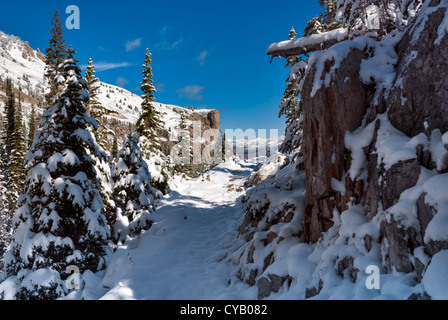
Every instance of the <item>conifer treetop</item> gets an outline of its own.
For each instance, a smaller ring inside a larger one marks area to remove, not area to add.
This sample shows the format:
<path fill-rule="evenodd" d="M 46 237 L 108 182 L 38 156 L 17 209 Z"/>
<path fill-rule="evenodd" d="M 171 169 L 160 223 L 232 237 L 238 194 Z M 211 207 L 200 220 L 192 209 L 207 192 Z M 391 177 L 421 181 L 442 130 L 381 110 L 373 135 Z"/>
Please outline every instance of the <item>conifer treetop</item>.
<path fill-rule="evenodd" d="M 50 31 L 52 36 L 50 40 L 48 41 L 49 45 L 46 49 L 46 56 L 45 61 L 46 67 L 44 76 L 48 83 L 51 90 L 46 94 L 46 101 L 48 106 L 51 106 L 55 101 L 55 95 L 62 90 L 57 82 L 54 81 L 56 76 L 61 70 L 61 65 L 66 57 L 66 48 L 65 41 L 63 37 L 63 33 L 62 22 L 57 10 L 53 19 L 52 20 Z"/>
<path fill-rule="evenodd" d="M 161 150 L 160 140 L 159 136 L 161 131 L 163 128 L 163 123 L 160 118 L 160 114 L 155 107 L 155 100 L 154 94 L 156 90 L 153 84 L 153 77 L 151 63 L 151 54 L 148 47 L 147 49 L 143 66 L 144 69 L 142 73 L 143 77 L 140 88 L 143 92 L 142 97 L 143 98 L 142 105 L 142 113 L 137 122 L 137 133 L 142 137 L 147 138 L 149 144 L 148 148 L 153 151 L 157 150 Z"/>

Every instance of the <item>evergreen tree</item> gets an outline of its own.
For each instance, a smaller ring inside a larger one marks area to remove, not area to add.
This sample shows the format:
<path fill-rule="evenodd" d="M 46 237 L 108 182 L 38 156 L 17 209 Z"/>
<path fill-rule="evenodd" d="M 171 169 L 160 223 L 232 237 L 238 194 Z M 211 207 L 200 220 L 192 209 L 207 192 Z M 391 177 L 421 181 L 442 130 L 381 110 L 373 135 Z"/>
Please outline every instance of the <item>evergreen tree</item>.
<path fill-rule="evenodd" d="M 174 164 L 173 168 L 176 173 L 181 174 L 192 175 L 192 163 L 193 159 L 191 142 L 190 135 L 188 128 L 187 120 L 185 112 L 181 112 L 181 116 L 180 121 L 178 128 L 178 144 L 172 148 L 171 153 L 171 157 L 173 165 Z"/>
<path fill-rule="evenodd" d="M 227 161 L 227 154 L 228 150 L 227 152 L 226 136 L 225 131 L 222 136 L 222 161 L 225 162 Z"/>
<path fill-rule="evenodd" d="M 147 49 L 143 67 L 143 80 L 140 87 L 143 93 L 142 97 L 143 101 L 141 107 L 142 113 L 137 122 L 137 132 L 140 137 L 144 137 L 147 141 L 146 144 L 147 151 L 156 152 L 161 151 L 160 133 L 163 129 L 163 124 L 160 118 L 160 113 L 156 110 L 155 103 L 155 98 L 153 94 L 157 92 L 153 84 L 153 77 L 151 63 L 151 54 L 148 47 Z"/>
<path fill-rule="evenodd" d="M 304 36 L 307 36 L 315 34 L 322 33 L 337 29 L 342 26 L 342 22 L 336 18 L 337 16 L 337 0 L 319 0 L 319 5 L 320 3 L 322 13 L 318 16 L 309 21 L 304 31 Z"/>
<path fill-rule="evenodd" d="M 153 175 L 153 186 L 157 189 L 166 192 L 168 187 L 167 163 L 168 159 L 162 151 L 161 138 L 164 124 L 160 118 L 160 114 L 155 107 L 155 98 L 153 94 L 157 92 L 153 84 L 153 77 L 151 63 L 151 54 L 148 47 L 147 49 L 143 67 L 143 79 L 140 87 L 143 93 L 142 97 L 143 99 L 141 107 L 142 113 L 139 118 L 136 126 L 138 135 L 140 136 L 140 144 L 144 157 L 149 161 L 150 167 L 154 170 Z"/>
<path fill-rule="evenodd" d="M 118 151 L 118 139 L 116 134 L 115 134 L 113 139 L 112 150 L 111 152 L 112 156 L 113 159 L 117 159 L 119 149 Z"/>
<path fill-rule="evenodd" d="M 291 56 L 286 58 L 287 62 L 285 67 L 290 69 L 290 73 L 286 80 L 287 84 L 280 107 L 280 112 L 279 116 L 286 116 L 288 120 L 295 115 L 298 104 L 298 81 L 296 81 L 300 79 L 296 76 L 296 73 L 292 73 L 291 70 L 294 65 L 300 61 L 306 60 L 308 57 Z M 293 27 L 292 27 L 289 34 L 289 40 L 293 40 L 296 39 L 296 33 Z"/>
<path fill-rule="evenodd" d="M 0 145 L 0 268 L 3 268 L 3 257 L 11 241 L 12 227 L 12 216 L 10 208 L 10 201 L 8 189 L 10 181 L 8 174 L 9 170 L 8 159 L 6 154 L 6 150 L 4 145 Z"/>
<path fill-rule="evenodd" d="M 292 154 L 292 158 L 295 162 L 298 168 L 302 168 L 303 162 L 302 152 L 303 132 L 303 113 L 302 102 L 300 94 L 305 76 L 307 63 L 308 65 L 309 55 L 304 55 L 287 57 L 286 67 L 291 69 L 286 81 L 287 83 L 283 98 L 280 105 L 279 117 L 286 116 L 286 123 L 285 138 L 280 148 L 280 152 Z M 338 19 L 337 10 L 338 0 L 319 0 L 322 12 L 321 14 L 310 21 L 304 29 L 304 37 L 329 31 L 342 27 L 342 22 Z M 297 35 L 293 27 L 289 35 L 289 40 L 294 40 Z"/>
<path fill-rule="evenodd" d="M 88 129 L 93 132 L 96 141 L 101 148 L 107 152 L 110 148 L 107 136 L 116 134 L 107 126 L 104 120 L 106 115 L 114 114 L 115 112 L 103 107 L 101 103 L 98 99 L 99 85 L 99 80 L 95 75 L 95 71 L 92 59 L 89 59 L 88 66 L 85 75 L 85 79 L 88 85 L 90 100 L 85 104 L 88 115 L 95 120 L 96 124 L 95 126 L 90 126 Z M 115 210 L 115 205 L 112 199 L 112 191 L 110 166 L 105 158 L 97 158 L 96 166 L 99 170 L 98 175 L 100 178 L 100 192 L 103 200 L 106 217 L 110 218 Z M 109 160 L 110 156 L 108 153 L 107 160 Z"/>
<path fill-rule="evenodd" d="M 364 34 L 369 28 L 369 11 L 376 14 L 379 21 L 379 29 L 375 30 L 380 38 L 398 28 L 402 28 L 409 25 L 410 21 L 417 16 L 416 13 L 423 7 L 424 0 L 392 0 L 386 1 L 364 0 L 339 0 L 337 3 L 337 12 L 336 16 L 341 18 L 343 27 L 348 29 L 350 36 L 355 36 L 359 34 Z M 371 6 L 375 6 L 373 11 L 367 10 Z"/>
<path fill-rule="evenodd" d="M 56 76 L 63 71 L 62 69 L 63 65 L 62 64 L 65 58 L 66 58 L 65 41 L 63 37 L 63 33 L 62 22 L 57 10 L 53 19 L 52 20 L 50 31 L 51 31 L 52 38 L 48 41 L 49 45 L 46 49 L 46 54 L 45 61 L 46 65 L 44 77 L 49 85 L 49 91 L 45 97 L 47 106 L 51 106 L 53 105 L 56 94 L 61 92 L 63 88 L 61 81 L 57 81 Z"/>
<path fill-rule="evenodd" d="M 143 230 L 147 230 L 152 226 L 151 213 L 154 211 L 155 201 L 163 195 L 151 186 L 151 176 L 146 163 L 143 158 L 142 153 L 138 145 L 139 139 L 138 135 L 132 132 L 127 135 L 127 140 L 118 154 L 118 159 L 115 167 L 113 171 L 114 191 L 114 198 L 116 205 L 116 214 L 114 220 L 111 222 L 113 226 L 113 237 L 114 241 L 123 243 L 130 236 L 138 235 Z"/>
<path fill-rule="evenodd" d="M 6 82 L 6 94 L 7 98 L 4 111 L 5 112 L 4 125 L 5 157 L 4 162 L 5 166 L 4 171 L 4 177 L 7 177 L 8 181 L 7 190 L 6 194 L 8 199 L 7 203 L 9 212 L 11 213 L 15 210 L 17 201 L 18 195 L 23 186 L 25 172 L 23 165 L 25 150 L 24 142 L 21 103 L 17 107 L 15 96 L 11 79 L 8 78 Z"/>
<path fill-rule="evenodd" d="M 286 68 L 289 68 L 290 72 L 286 80 L 287 84 L 280 107 L 279 117 L 286 116 L 286 125 L 285 138 L 279 152 L 290 153 L 296 150 L 301 150 L 298 154 L 294 155 L 294 158 L 301 156 L 302 132 L 302 109 L 300 95 L 300 91 L 305 74 L 305 70 L 308 59 L 308 55 L 302 55 L 300 56 L 293 56 L 287 57 Z M 296 33 L 293 27 L 292 27 L 289 34 L 289 40 L 294 40 L 296 37 Z"/>
<path fill-rule="evenodd" d="M 13 147 L 12 144 L 13 136 L 15 131 L 16 123 L 16 118 L 15 114 L 16 110 L 15 99 L 15 95 L 14 95 L 12 82 L 10 78 L 6 78 L 6 101 L 4 109 L 5 116 L 4 117 L 4 138 L 6 149 L 7 156 L 10 156 Z"/>
<path fill-rule="evenodd" d="M 12 206 L 11 207 L 12 211 L 15 211 L 17 202 L 18 196 L 22 193 L 25 182 L 26 176 L 26 171 L 24 167 L 24 164 L 26 152 L 26 146 L 24 130 L 22 110 L 21 99 L 19 95 L 19 102 L 18 102 L 15 114 L 15 126 L 14 131 L 12 137 L 12 148 L 10 156 L 10 169 L 11 183 L 9 189 L 13 196 Z"/>
<path fill-rule="evenodd" d="M 57 81 L 65 86 L 63 92 L 59 95 L 55 105 L 43 113 L 43 128 L 36 133 L 34 142 L 28 154 L 26 163 L 29 170 L 26 181 L 24 194 L 18 200 L 19 207 L 14 216 L 15 229 L 11 246 L 5 257 L 5 270 L 7 275 L 14 276 L 21 282 L 16 297 L 20 299 L 54 299 L 66 294 L 68 290 L 63 280 L 68 276 L 66 272 L 68 265 L 76 265 L 81 274 L 87 270 L 94 272 L 104 269 L 108 251 L 107 246 L 110 233 L 103 210 L 103 201 L 99 191 L 100 183 L 97 175 L 96 158 L 105 158 L 104 154 L 88 130 L 88 126 L 94 125 L 94 120 L 87 115 L 84 104 L 89 100 L 88 85 L 81 75 L 81 71 L 74 56 L 74 50 L 70 48 L 67 52 L 68 57 L 63 64 L 63 71 L 57 75 Z"/>
<path fill-rule="evenodd" d="M 107 115 L 116 114 L 116 112 L 105 107 L 101 103 L 98 99 L 99 83 L 99 79 L 95 75 L 95 71 L 92 59 L 89 59 L 88 66 L 86 71 L 85 78 L 89 86 L 90 100 L 86 106 L 88 114 L 92 117 L 97 121 L 98 129 L 94 133 L 96 139 L 98 144 L 105 150 L 109 150 L 109 143 L 107 139 L 108 135 L 114 135 L 114 132 L 109 128 L 104 120 Z"/>
<path fill-rule="evenodd" d="M 38 121 L 36 113 L 35 107 L 33 104 L 31 111 L 29 119 L 28 128 L 28 133 L 27 137 L 28 143 L 28 149 L 30 148 L 34 140 L 34 136 L 37 130 L 38 125 Z"/>

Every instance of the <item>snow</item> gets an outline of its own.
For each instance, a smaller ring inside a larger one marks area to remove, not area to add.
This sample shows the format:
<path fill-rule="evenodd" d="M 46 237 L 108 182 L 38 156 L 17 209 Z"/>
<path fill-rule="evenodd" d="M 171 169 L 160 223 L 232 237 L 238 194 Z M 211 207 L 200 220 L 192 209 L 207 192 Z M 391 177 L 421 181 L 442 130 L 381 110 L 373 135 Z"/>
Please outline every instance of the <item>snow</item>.
<path fill-rule="evenodd" d="M 448 300 L 448 273 L 446 272 L 448 267 L 448 250 L 443 250 L 434 255 L 430 264 L 427 269 L 422 281 L 426 291 L 433 299 L 438 300 Z"/>
<path fill-rule="evenodd" d="M 345 41 L 335 44 L 326 51 L 317 51 L 312 54 L 309 60 L 308 68 L 314 64 L 316 67 L 313 86 L 310 96 L 313 97 L 322 86 L 329 87 L 332 74 L 335 70 L 339 68 L 341 63 L 348 55 L 352 49 L 357 49 L 364 51 L 368 47 L 375 47 L 375 41 L 367 36 L 362 36 L 350 41 Z M 322 74 L 324 71 L 326 61 L 332 61 L 334 62 L 329 72 L 325 73 L 325 79 L 322 81 Z"/>
<path fill-rule="evenodd" d="M 427 137 L 422 133 L 412 138 L 410 138 L 402 132 L 395 128 L 390 122 L 387 117 L 387 114 L 378 115 L 378 119 L 382 122 L 378 131 L 378 136 L 376 146 L 378 154 L 378 164 L 383 163 L 386 170 L 390 169 L 392 166 L 400 161 L 404 161 L 416 158 L 416 147 L 419 145 L 427 146 Z"/>
<path fill-rule="evenodd" d="M 436 129 L 432 131 L 430 138 L 430 144 L 431 158 L 436 160 L 435 161 L 437 166 L 437 171 L 442 171 L 448 167 L 448 151 L 446 150 L 444 146 L 446 143 L 443 138 L 442 134 L 439 129 Z"/>
<path fill-rule="evenodd" d="M 231 256 L 239 256 L 244 248 L 234 251 L 242 242 L 236 237 L 243 218 L 243 203 L 238 200 L 246 191 L 227 191 L 230 183 L 243 185 L 245 179 L 258 167 L 257 162 L 239 160 L 222 163 L 196 180 L 176 178 L 173 182 L 173 192 L 160 200 L 157 211 L 150 215 L 154 225 L 140 236 L 130 238 L 113 253 L 104 271 L 94 273 L 87 271 L 81 276 L 84 287 L 69 294 L 63 299 L 120 300 L 128 299 L 145 300 L 253 300 L 257 298 L 257 287 L 247 285 L 235 277 L 237 266 L 230 262 Z M 275 262 L 267 268 L 261 276 L 272 274 L 292 276 L 291 287 L 284 286 L 267 298 L 276 300 L 305 299 L 305 288 L 313 284 L 318 285 L 319 279 L 324 279 L 323 291 L 311 299 L 406 299 L 410 294 L 425 290 L 436 299 L 445 299 L 447 278 L 444 271 L 448 263 L 448 255 L 446 251 L 438 253 L 432 260 L 423 252 L 422 247 L 415 250 L 415 256 L 428 266 L 421 285 L 416 285 L 413 273 L 407 275 L 399 273 L 386 274 L 382 272 L 380 248 L 377 242 L 381 232 L 375 221 L 369 221 L 361 205 L 356 205 L 341 213 L 334 212 L 334 225 L 320 242 L 311 245 L 304 243 L 297 237 L 291 237 L 303 217 L 298 213 L 290 224 L 281 223 L 273 226 L 271 230 L 286 238 L 278 244 L 274 241 L 267 246 L 260 246 L 267 232 L 254 234 L 254 240 L 257 244 L 256 255 L 266 255 L 274 251 Z M 423 171 L 416 186 L 404 192 L 399 202 L 416 201 L 422 192 L 427 192 L 427 202 L 433 206 L 448 202 L 444 186 L 448 185 L 448 174 L 440 175 Z M 268 216 L 287 198 L 296 202 L 299 212 L 303 211 L 298 198 L 303 197 L 303 189 L 275 192 L 275 180 L 281 181 L 291 176 L 294 165 L 281 169 L 275 168 L 276 176 L 271 176 L 264 182 L 273 211 Z M 380 290 L 368 290 L 365 285 L 368 275 L 365 271 L 371 265 L 379 266 L 381 285 Z M 356 281 L 350 280 L 348 270 L 341 276 L 334 267 L 346 256 L 354 257 L 352 266 L 358 270 Z M 50 270 L 40 270 L 36 273 L 22 274 L 28 284 L 43 280 L 46 284 L 55 281 Z M 48 245 L 48 241 L 56 241 L 72 246 L 64 239 L 50 239 L 44 235 L 37 234 L 27 241 L 28 245 L 22 249 L 25 256 L 33 244 Z M 12 299 L 18 284 L 16 278 L 12 277 L 0 284 L 0 293 L 4 292 L 5 298 Z M 436 220 L 437 229 L 428 225 L 429 233 L 432 237 L 446 228 L 446 214 L 439 212 L 443 224 Z M 372 248 L 368 253 L 363 242 L 366 235 L 372 237 Z M 76 251 L 68 259 L 75 262 L 79 255 Z M 271 162 L 266 162 L 261 168 L 272 166 Z M 304 178 L 296 177 L 295 183 Z"/>
<path fill-rule="evenodd" d="M 340 41 L 344 39 L 348 36 L 348 30 L 344 28 L 340 28 L 338 29 L 323 33 L 297 39 L 293 40 L 289 40 L 277 43 L 272 44 L 268 47 L 267 54 L 269 54 L 273 52 L 292 49 L 300 47 L 305 47 L 325 42 L 331 40 L 335 40 Z"/>
<path fill-rule="evenodd" d="M 181 299 L 235 299 L 254 298 L 253 290 L 246 285 L 236 282 L 228 287 L 227 282 L 230 272 L 230 266 L 219 261 L 226 255 L 226 246 L 236 235 L 242 204 L 235 204 L 235 200 L 242 192 L 224 192 L 230 178 L 241 178 L 248 175 L 251 170 L 235 163 L 229 162 L 218 166 L 210 175 L 212 179 L 184 180 L 175 181 L 172 194 L 165 197 L 159 204 L 158 210 L 151 217 L 156 220 L 151 228 L 138 239 L 126 242 L 126 245 L 119 247 L 109 264 L 102 282 L 109 290 L 102 295 L 101 299 Z"/>
<path fill-rule="evenodd" d="M 334 226 L 315 244 L 305 244 L 297 235 L 300 230 L 304 211 L 304 175 L 292 175 L 293 165 L 280 169 L 280 165 L 269 162 L 262 164 L 256 162 L 255 149 L 270 147 L 271 154 L 275 154 L 279 141 L 275 139 L 257 139 L 241 142 L 247 149 L 250 160 L 223 163 L 194 180 L 177 177 L 172 181 L 172 192 L 159 201 L 156 213 L 143 212 L 154 224 L 140 236 L 131 237 L 114 252 L 105 270 L 97 273 L 86 271 L 82 276 L 84 287 L 69 294 L 65 299 L 163 299 L 209 300 L 214 299 L 257 299 L 257 290 L 236 278 L 237 267 L 231 261 L 247 249 L 248 243 L 242 243 L 237 234 L 243 219 L 244 207 L 240 197 L 245 194 L 259 196 L 258 209 L 270 204 L 266 216 L 267 222 L 273 221 L 285 202 L 293 203 L 297 208 L 292 222 L 275 224 L 269 231 L 256 232 L 253 236 L 255 267 L 259 269 L 263 267 L 261 258 L 273 253 L 274 260 L 258 278 L 272 274 L 292 276 L 293 281 L 288 289 L 286 285 L 267 299 L 304 299 L 305 289 L 311 285 L 318 286 L 320 280 L 324 280 L 324 287 L 314 299 L 406 299 L 413 293 L 426 291 L 435 299 L 448 299 L 447 286 L 448 249 L 441 251 L 430 258 L 421 247 L 414 249 L 414 254 L 426 267 L 421 284 L 415 285 L 415 274 L 381 273 L 381 289 L 369 291 L 365 285 L 369 265 L 381 267 L 381 257 L 379 221 L 394 216 L 401 226 L 419 228 L 417 201 L 423 193 L 425 203 L 437 212 L 425 231 L 424 243 L 435 241 L 447 241 L 448 217 L 448 174 L 442 172 L 448 168 L 448 153 L 444 147 L 448 142 L 448 134 L 435 129 L 428 137 L 423 133 L 411 138 L 393 127 L 385 114 L 377 116 L 378 122 L 373 122 L 345 135 L 345 145 L 351 152 L 351 166 L 348 172 L 352 178 L 366 179 L 366 157 L 363 149 L 372 143 L 375 127 L 379 122 L 376 144 L 379 165 L 388 170 L 396 163 L 417 158 L 416 146 L 429 150 L 437 168 L 432 171 L 423 168 L 416 186 L 404 191 L 396 204 L 370 221 L 362 206 L 348 203 L 349 208 L 342 212 L 333 211 Z M 372 56 L 361 62 L 360 79 L 366 84 L 375 84 L 378 92 L 390 89 L 395 76 L 394 66 L 398 58 L 394 47 L 399 38 L 389 38 L 378 44 L 368 37 L 359 37 L 355 40 L 339 43 L 325 52 L 314 52 L 308 65 L 304 62 L 295 66 L 296 70 L 317 66 L 311 96 L 324 86 L 330 86 L 332 72 L 337 69 L 353 48 L 364 50 L 371 47 Z M 44 164 L 40 164 L 31 171 L 31 181 L 41 180 L 48 197 L 52 188 L 60 193 L 67 192 L 74 205 L 84 206 L 80 184 L 87 179 L 84 173 L 79 173 L 73 178 L 60 178 L 53 180 L 50 174 L 61 164 L 75 165 L 80 161 L 72 151 L 65 151 L 55 154 Z M 13 70 L 28 75 L 31 89 L 36 89 L 43 83 L 42 72 L 43 63 L 36 60 L 23 58 L 23 44 L 20 39 L 4 35 L 0 31 L 1 75 Z M 135 123 L 140 113 L 141 98 L 121 88 L 101 83 L 100 98 L 109 109 L 120 111 L 117 119 Z M 25 221 L 15 235 L 22 245 L 20 255 L 25 261 L 35 247 L 47 248 L 51 242 L 74 248 L 70 239 L 51 237 L 43 233 L 23 232 L 32 221 Z M 28 288 L 56 284 L 62 289 L 64 285 L 57 272 L 49 269 L 40 269 L 34 272 L 26 271 L 19 273 L 21 285 Z M 269 50 L 285 50 L 297 46 L 309 46 L 332 38 L 340 41 L 348 35 L 344 28 L 327 33 L 271 45 Z M 99 217 L 100 204 L 84 210 L 90 232 L 104 238 L 108 236 L 102 225 L 107 223 Z M 173 105 L 158 104 L 163 119 L 174 135 L 180 122 L 180 111 L 193 112 Z M 0 283 L 0 296 L 6 299 L 13 299 L 19 285 L 17 277 L 11 277 Z M 267 173 L 266 180 L 248 191 L 243 184 L 256 168 Z M 53 205 L 44 210 L 38 220 L 44 224 L 54 220 L 53 229 L 60 219 Z M 357 270 L 357 278 L 353 279 L 349 269 L 339 271 L 337 266 L 347 257 L 352 257 L 353 270 Z M 437 31 L 436 45 L 440 43 L 448 30 L 448 13 Z M 441 7 L 448 8 L 448 0 L 442 0 L 438 7 L 427 10 L 415 27 L 423 28 L 429 13 Z M 346 191 L 344 181 L 332 178 L 331 187 L 343 195 Z M 143 192 L 140 176 L 131 174 L 124 179 Z M 274 232 L 285 240 L 262 245 L 269 232 Z M 90 132 L 80 129 L 74 134 L 83 140 L 92 140 Z M 66 260 L 74 263 L 83 256 L 77 249 Z M 128 228 L 129 221 L 118 212 L 118 223 Z M 326 61 L 334 61 L 330 71 L 322 78 Z M 125 171 L 128 167 L 120 160 L 115 168 L 117 172 Z M 364 240 L 369 235 L 373 241 L 371 250 L 367 251 Z M 279 190 L 285 180 L 297 189 Z M 139 200 L 144 204 L 153 200 L 141 193 Z M 414 51 L 406 58 L 410 61 L 419 53 Z M 47 141 L 57 141 L 58 137 L 49 136 Z M 101 204 L 99 194 L 92 202 Z M 15 217 L 16 221 L 22 217 L 20 209 Z M 195 110 L 200 114 L 210 110 Z M 156 165 L 151 163 L 151 172 Z M 38 153 L 29 157 L 40 157 Z"/>
<path fill-rule="evenodd" d="M 49 287 L 56 284 L 58 288 L 57 292 L 62 294 L 63 290 L 64 282 L 60 278 L 59 273 L 53 270 L 49 269 L 38 269 L 25 277 L 22 281 L 21 286 L 26 288 L 29 290 L 35 290 L 35 286 L 40 287 Z"/>
<path fill-rule="evenodd" d="M 364 127 L 362 126 L 358 129 L 353 132 L 354 133 L 347 132 L 345 136 L 345 144 L 346 148 L 352 152 L 352 161 L 351 166 L 349 172 L 351 178 L 354 179 L 361 173 L 363 168 L 366 169 L 366 157 L 363 148 L 371 144 L 375 127 L 375 122 L 373 122 Z"/>
<path fill-rule="evenodd" d="M 401 37 L 389 37 L 374 46 L 374 52 L 372 57 L 362 61 L 360 71 L 360 78 L 365 84 L 369 84 L 375 82 L 377 86 L 377 92 L 384 88 L 390 89 L 393 83 L 395 76 L 395 66 L 398 59 L 398 55 L 395 49 L 395 45 Z"/>
<path fill-rule="evenodd" d="M 443 0 L 439 2 L 441 3 L 436 7 L 439 8 L 446 8 L 447 10 L 445 10 L 445 15 L 443 20 L 440 24 L 437 31 L 437 37 L 434 43 L 439 46 L 442 40 L 445 36 L 448 31 L 448 1 L 447 0 Z M 433 12 L 433 10 L 429 11 L 428 9 L 429 13 Z"/>

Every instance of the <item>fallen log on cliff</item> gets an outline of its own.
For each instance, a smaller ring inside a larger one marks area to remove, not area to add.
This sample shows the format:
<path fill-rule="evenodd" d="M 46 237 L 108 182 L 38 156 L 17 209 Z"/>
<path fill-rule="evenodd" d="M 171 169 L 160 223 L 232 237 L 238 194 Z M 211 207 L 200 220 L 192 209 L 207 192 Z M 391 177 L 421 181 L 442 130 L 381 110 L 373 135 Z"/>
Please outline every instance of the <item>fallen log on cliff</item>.
<path fill-rule="evenodd" d="M 284 41 L 272 44 L 268 47 L 267 54 L 273 57 L 285 57 L 304 54 L 315 51 L 319 51 L 328 49 L 335 44 L 349 39 L 347 28 L 340 28 L 327 32 L 297 39 Z"/>

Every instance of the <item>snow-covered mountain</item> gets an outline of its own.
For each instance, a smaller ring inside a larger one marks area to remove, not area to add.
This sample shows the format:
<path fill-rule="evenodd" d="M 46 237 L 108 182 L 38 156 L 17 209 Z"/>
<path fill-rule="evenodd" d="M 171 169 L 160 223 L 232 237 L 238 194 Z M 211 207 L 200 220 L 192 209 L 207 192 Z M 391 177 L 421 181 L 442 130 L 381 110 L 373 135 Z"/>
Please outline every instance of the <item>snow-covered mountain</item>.
<path fill-rule="evenodd" d="M 35 50 L 30 47 L 29 43 L 13 35 L 8 35 L 0 31 L 0 112 L 3 112 L 5 98 L 5 94 L 3 84 L 7 78 L 11 79 L 15 88 L 20 89 L 23 101 L 23 106 L 25 121 L 29 115 L 32 105 L 36 106 L 39 112 L 43 110 L 40 107 L 42 101 L 45 93 L 46 87 L 44 76 L 45 65 L 44 60 L 45 57 L 39 49 Z M 141 112 L 141 107 L 142 98 L 138 95 L 132 93 L 127 90 L 104 82 L 100 82 L 99 97 L 100 102 L 107 108 L 118 113 L 110 116 L 109 118 L 117 120 L 124 128 L 128 128 L 130 124 L 135 124 Z M 207 109 L 200 109 L 194 110 L 173 105 L 160 103 L 157 102 L 157 106 L 168 132 L 175 133 L 180 123 L 182 111 L 186 114 L 187 119 L 187 124 L 191 124 L 192 119 L 200 119 L 206 117 L 213 110 Z"/>
<path fill-rule="evenodd" d="M 43 77 L 45 65 L 43 60 L 44 56 L 39 49 L 35 50 L 30 47 L 28 42 L 24 42 L 19 38 L 12 35 L 7 35 L 0 31 L 0 84 L 3 84 L 8 77 L 12 80 L 15 88 L 20 88 L 24 96 L 24 106 L 27 110 L 31 104 L 38 105 L 44 93 L 44 81 Z M 0 102 L 5 99 L 4 89 L 0 87 Z M 0 104 L 0 108 L 3 109 L 3 104 Z"/>

